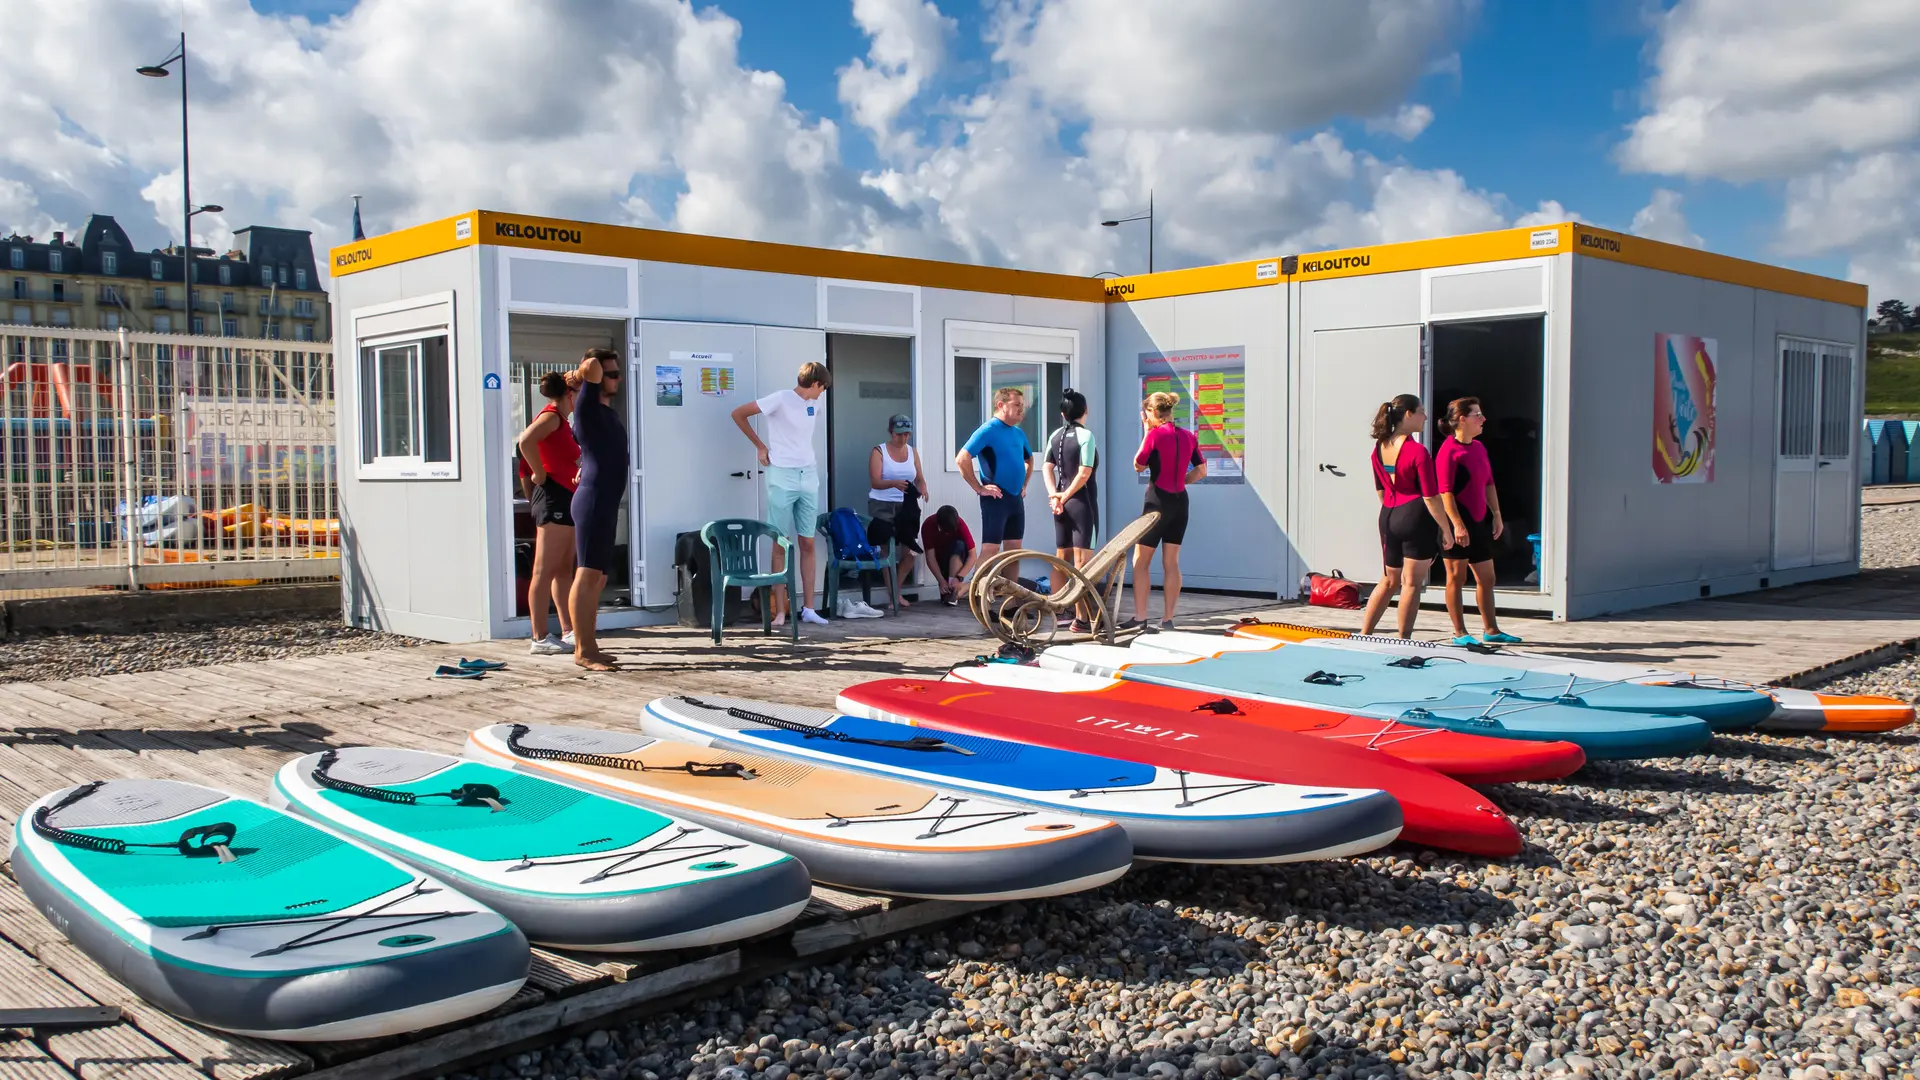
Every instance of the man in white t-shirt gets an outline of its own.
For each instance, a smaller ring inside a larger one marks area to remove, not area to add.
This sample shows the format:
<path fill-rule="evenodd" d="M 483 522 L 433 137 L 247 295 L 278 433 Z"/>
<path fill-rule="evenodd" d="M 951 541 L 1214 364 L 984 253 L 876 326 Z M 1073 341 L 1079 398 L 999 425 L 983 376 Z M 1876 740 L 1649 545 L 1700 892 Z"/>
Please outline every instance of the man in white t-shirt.
<path fill-rule="evenodd" d="M 767 482 L 768 521 L 779 533 L 795 537 L 804 602 L 797 617 L 805 623 L 824 624 L 828 621 L 814 610 L 816 557 L 814 540 L 819 501 L 819 479 L 813 447 L 814 429 L 825 407 L 819 400 L 830 385 L 830 376 L 824 364 L 810 361 L 799 368 L 796 388 L 776 392 L 737 407 L 731 414 L 735 424 L 756 447 Z M 787 600 L 781 587 L 771 590 L 774 596 L 774 625 L 784 625 Z M 765 417 L 767 437 L 764 443 L 747 421 L 756 413 Z M 772 552 L 772 573 L 784 571 L 784 551 L 776 544 Z"/>

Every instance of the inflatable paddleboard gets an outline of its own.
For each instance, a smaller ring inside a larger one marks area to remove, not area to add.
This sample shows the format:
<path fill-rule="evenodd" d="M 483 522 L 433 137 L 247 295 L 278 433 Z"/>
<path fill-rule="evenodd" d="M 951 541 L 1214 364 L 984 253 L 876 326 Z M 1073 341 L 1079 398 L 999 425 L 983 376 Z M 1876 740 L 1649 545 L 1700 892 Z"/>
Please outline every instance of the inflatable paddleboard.
<path fill-rule="evenodd" d="M 1284 863 L 1357 854 L 1388 845 L 1402 829 L 1402 812 L 1392 797 L 1377 789 L 1281 784 L 1206 770 L 1172 769 L 1083 752 L 921 727 L 775 703 L 739 699 L 670 697 L 649 704 L 641 726 L 650 732 L 719 747 L 734 747 L 917 781 L 1004 801 L 1111 819 L 1127 830 L 1137 859 L 1200 863 Z"/>
<path fill-rule="evenodd" d="M 788 852 L 803 861 L 815 880 L 856 890 L 935 899 L 1006 900 L 1060 895 L 1097 887 L 1122 876 L 1132 863 L 1132 848 L 1124 830 L 1110 821 L 1025 807 L 783 758 L 711 750 L 640 734 L 548 725 L 500 724 L 470 733 L 466 755 L 644 805 Z"/>
<path fill-rule="evenodd" d="M 852 686 L 840 696 L 845 711 L 1026 743 L 1153 763 L 1166 768 L 1231 774 L 1280 783 L 1366 786 L 1387 791 L 1400 805 L 1404 819 L 1401 841 L 1498 858 L 1516 854 L 1523 845 L 1515 825 L 1483 795 L 1438 773 L 1374 751 L 1254 725 L 1212 710 L 1180 710 L 1096 696 L 1055 693 L 994 682 L 964 682 L 968 675 L 1017 665 L 989 664 L 956 668 L 948 681 L 886 679 Z M 1021 666 L 1016 670 L 1071 680 L 1080 677 Z"/>
<path fill-rule="evenodd" d="M 1436 771 L 1470 786 L 1563 779 L 1583 767 L 1587 758 L 1578 745 L 1562 741 L 1532 741 L 1487 737 L 1431 727 L 1416 727 L 1393 720 L 1115 678 L 1046 669 L 1024 664 L 990 663 L 956 666 L 946 679 L 1055 693 L 1081 699 L 1065 707 L 1081 711 L 1130 704 L 1187 713 L 1206 712 L 1257 726 L 1387 755 Z M 1313 760 L 1314 749 L 1295 743 L 1288 749 L 1294 760 L 1313 761 L 1313 768 L 1335 767 L 1335 763 Z M 1355 783 L 1344 773 L 1310 772 L 1303 774 Z M 1343 753 L 1337 760 L 1339 769 L 1356 769 L 1357 760 Z"/>
<path fill-rule="evenodd" d="M 529 971 L 528 942 L 510 921 L 455 888 L 281 811 L 200 785 L 156 779 L 113 779 L 63 788 L 35 801 L 15 823 L 11 870 L 26 896 L 74 945 L 144 1000 L 186 1021 L 239 1035 L 289 1041 L 360 1039 L 397 1034 L 460 1020 L 493 1009 L 517 993 Z"/>
<path fill-rule="evenodd" d="M 1914 703 L 1877 695 L 1837 695 L 1786 687 L 1776 687 L 1658 667 L 1567 658 L 1533 651 L 1481 644 L 1470 647 L 1430 642 L 1409 642 L 1394 638 L 1361 636 L 1284 623 L 1242 623 L 1233 629 L 1234 638 L 1298 642 L 1313 639 L 1396 646 L 1407 656 L 1413 650 L 1432 655 L 1448 655 L 1499 666 L 1525 667 L 1550 673 L 1685 688 L 1745 691 L 1764 694 L 1773 700 L 1770 713 L 1755 730 L 1777 732 L 1808 732 L 1873 733 L 1895 730 L 1915 722 Z"/>
<path fill-rule="evenodd" d="M 1501 671 L 1475 672 L 1462 682 L 1460 665 L 1395 666 L 1395 657 L 1304 644 L 1274 651 L 1190 658 L 1110 646 L 1077 644 L 1048 648 L 1037 660 L 1044 667 L 1397 719 L 1406 724 L 1517 739 L 1574 742 L 1590 760 L 1671 756 L 1696 751 L 1712 738 L 1711 728 L 1698 718 L 1607 710 L 1552 700 L 1543 687 L 1531 692 L 1546 700 L 1529 699 L 1511 684 L 1522 684 L 1523 675 L 1500 680 Z"/>
<path fill-rule="evenodd" d="M 1455 653 L 1438 653 L 1395 639 L 1316 638 L 1292 642 L 1277 639 L 1170 632 L 1135 641 L 1136 651 L 1174 654 L 1181 657 L 1211 657 L 1239 653 L 1273 654 L 1283 649 L 1304 648 L 1366 653 L 1389 657 L 1389 663 L 1417 669 L 1439 669 L 1454 685 L 1484 688 L 1493 685 L 1519 700 L 1545 701 L 1563 698 L 1586 707 L 1622 711 L 1696 716 L 1716 731 L 1730 732 L 1750 729 L 1772 713 L 1773 700 L 1752 690 L 1717 690 L 1639 683 L 1623 678 L 1546 671 L 1513 657 L 1506 664 L 1489 664 L 1463 648 Z"/>
<path fill-rule="evenodd" d="M 306 755 L 285 764 L 273 778 L 274 803 L 456 884 L 513 920 L 536 943 L 587 951 L 654 951 L 723 943 L 774 930 L 797 917 L 812 897 L 805 867 L 786 854 L 718 831 L 541 778 L 436 753 L 380 747 L 355 747 Z"/>

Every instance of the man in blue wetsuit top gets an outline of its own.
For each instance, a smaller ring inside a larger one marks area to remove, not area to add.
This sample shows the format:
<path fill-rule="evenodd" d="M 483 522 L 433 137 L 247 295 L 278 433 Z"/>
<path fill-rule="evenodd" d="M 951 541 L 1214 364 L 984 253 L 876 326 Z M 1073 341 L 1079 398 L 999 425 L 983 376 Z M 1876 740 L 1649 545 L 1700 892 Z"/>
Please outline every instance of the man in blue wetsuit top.
<path fill-rule="evenodd" d="M 979 495 L 981 511 L 980 560 L 981 565 L 1003 548 L 1017 549 L 1023 546 L 1025 520 L 1024 493 L 1032 471 L 1033 449 L 1021 425 L 1027 408 L 1022 390 L 1006 386 L 994 393 L 994 415 L 975 430 L 956 457 L 956 463 L 968 485 Z"/>

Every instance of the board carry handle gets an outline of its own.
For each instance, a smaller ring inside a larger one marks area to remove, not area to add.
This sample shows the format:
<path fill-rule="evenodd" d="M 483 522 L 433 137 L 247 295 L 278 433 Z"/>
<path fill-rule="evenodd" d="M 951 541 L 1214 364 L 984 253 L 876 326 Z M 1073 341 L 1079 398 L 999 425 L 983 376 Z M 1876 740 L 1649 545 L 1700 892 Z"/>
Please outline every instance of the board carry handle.
<path fill-rule="evenodd" d="M 761 724 L 801 734 L 807 738 L 817 738 L 849 744 L 856 744 L 923 752 L 949 751 L 967 756 L 974 756 L 974 751 L 931 736 L 918 736 L 908 739 L 875 739 L 852 736 L 842 732 L 759 713 L 739 707 L 720 708 L 683 695 L 680 699 L 695 707 L 724 712 L 733 718 Z"/>
<path fill-rule="evenodd" d="M 212 853 L 223 863 L 236 861 L 230 849 L 238 828 L 230 822 L 218 822 L 186 829 L 175 842 L 130 842 L 114 837 L 71 831 L 51 824 L 52 815 L 94 794 L 105 782 L 96 780 L 81 785 L 57 803 L 35 810 L 31 825 L 37 834 L 54 843 L 110 854 L 127 854 L 131 848 L 173 848 L 185 857 L 197 857 Z"/>
<path fill-rule="evenodd" d="M 1342 686 L 1351 681 L 1363 681 L 1366 676 L 1355 674 L 1342 674 L 1321 670 L 1317 670 L 1302 678 L 1304 682 L 1317 685 Z"/>
<path fill-rule="evenodd" d="M 338 760 L 338 749 L 331 749 L 324 752 L 310 775 L 315 782 L 330 789 L 374 800 L 414 806 L 423 798 L 447 798 L 462 806 L 488 806 L 492 813 L 504 810 L 501 794 L 493 785 L 481 783 L 466 783 L 445 792 L 411 792 L 360 784 L 331 776 L 330 769 Z"/>

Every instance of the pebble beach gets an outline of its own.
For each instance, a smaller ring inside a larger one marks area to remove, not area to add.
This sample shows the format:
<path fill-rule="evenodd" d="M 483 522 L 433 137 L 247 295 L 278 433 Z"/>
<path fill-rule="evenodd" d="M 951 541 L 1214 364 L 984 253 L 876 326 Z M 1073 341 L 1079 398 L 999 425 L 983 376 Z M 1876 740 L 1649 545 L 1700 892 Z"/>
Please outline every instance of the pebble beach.
<path fill-rule="evenodd" d="M 677 1011 L 603 1029 L 493 1063 L 456 1080 L 626 1080 L 950 1077 L 1355 1078 L 1684 1077 L 1911 1078 L 1920 1068 L 1920 735 L 1874 737 L 1720 735 L 1707 752 L 1682 759 L 1593 763 L 1564 783 L 1503 785 L 1488 793 L 1521 826 L 1528 848 L 1499 863 L 1396 845 L 1370 857 L 1265 868 L 1141 864 L 1111 887 L 1058 900 L 1006 905 L 837 963 L 780 976 Z M 1870 567 L 1920 564 L 1920 507 L 1868 507 L 1863 516 L 1863 561 Z M 1920 699 L 1920 659 L 1910 655 L 1830 682 L 1833 691 Z"/>

